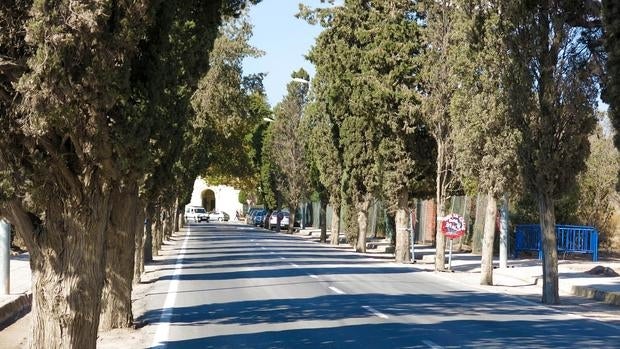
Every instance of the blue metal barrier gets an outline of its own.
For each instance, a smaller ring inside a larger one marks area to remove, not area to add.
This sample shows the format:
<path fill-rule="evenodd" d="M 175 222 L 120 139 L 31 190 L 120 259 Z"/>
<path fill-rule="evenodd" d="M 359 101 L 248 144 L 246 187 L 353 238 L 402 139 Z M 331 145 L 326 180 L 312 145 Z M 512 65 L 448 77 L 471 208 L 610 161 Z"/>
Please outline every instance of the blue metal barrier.
<path fill-rule="evenodd" d="M 575 253 L 592 254 L 592 261 L 598 261 L 598 232 L 595 227 L 583 226 L 561 225 L 556 225 L 556 235 L 558 252 L 565 253 Z M 539 225 L 529 224 L 523 225 L 517 225 L 515 229 L 516 233 L 515 256 L 516 258 L 521 251 L 537 251 L 539 260 L 543 257 L 541 234 L 541 229 Z"/>

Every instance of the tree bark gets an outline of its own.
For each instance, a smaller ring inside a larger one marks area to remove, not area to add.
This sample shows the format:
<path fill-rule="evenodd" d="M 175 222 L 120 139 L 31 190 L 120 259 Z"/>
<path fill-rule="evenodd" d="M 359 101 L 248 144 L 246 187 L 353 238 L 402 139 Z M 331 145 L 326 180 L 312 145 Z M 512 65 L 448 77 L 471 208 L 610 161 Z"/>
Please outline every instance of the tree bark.
<path fill-rule="evenodd" d="M 174 230 L 172 231 L 176 232 L 180 231 L 180 217 L 179 200 L 178 195 L 175 201 L 175 203 L 173 212 L 174 216 Z"/>
<path fill-rule="evenodd" d="M 163 240 L 162 214 L 162 210 L 160 207 L 156 207 L 154 212 L 153 219 L 151 223 L 152 229 L 151 227 L 152 241 L 152 255 L 155 256 L 159 255 L 159 251 L 160 251 Z"/>
<path fill-rule="evenodd" d="M 101 307 L 101 297 L 105 275 L 104 262 L 105 230 L 110 215 L 109 189 L 105 183 L 99 183 L 95 175 L 91 174 L 90 181 L 83 190 L 79 199 L 65 196 L 49 202 L 45 211 L 45 222 L 28 212 L 17 202 L 12 202 L 7 205 L 8 217 L 26 243 L 30 254 L 30 263 L 32 274 L 32 293 L 31 324 L 29 339 L 29 348 L 95 348 Z"/>
<path fill-rule="evenodd" d="M 145 212 L 146 219 L 144 225 L 144 263 L 153 261 L 153 234 L 152 227 L 153 229 L 154 210 L 153 204 L 149 203 L 148 202 Z"/>
<path fill-rule="evenodd" d="M 370 199 L 364 199 L 364 201 L 358 206 L 357 219 L 359 229 L 358 232 L 358 238 L 356 247 L 356 251 L 364 253 L 366 252 L 366 239 L 368 224 L 368 210 L 370 206 Z"/>
<path fill-rule="evenodd" d="M 557 239 L 555 229 L 555 220 L 554 203 L 551 195 L 547 193 L 541 193 L 538 195 L 543 254 L 543 286 L 542 303 L 547 304 L 559 304 L 560 302 L 558 283 L 558 267 L 557 244 Z"/>
<path fill-rule="evenodd" d="M 493 285 L 493 246 L 495 235 L 495 226 L 497 210 L 497 206 L 496 199 L 490 191 L 487 195 L 487 201 L 484 228 L 484 234 L 482 243 L 481 272 L 480 285 Z"/>
<path fill-rule="evenodd" d="M 437 203 L 437 214 L 436 221 L 437 219 L 436 230 L 436 243 L 435 266 L 435 271 L 445 271 L 445 237 L 441 230 L 441 225 L 439 220 L 445 216 L 445 204 L 443 200 L 439 200 Z"/>
<path fill-rule="evenodd" d="M 325 200 L 321 200 L 320 202 L 319 221 L 319 225 L 321 230 L 320 237 L 320 242 L 322 243 L 326 243 L 327 239 L 327 231 L 326 227 L 327 223 L 326 220 L 326 214 L 327 206 L 328 202 Z"/>
<path fill-rule="evenodd" d="M 287 228 L 287 232 L 290 234 L 293 234 L 294 230 L 295 214 L 296 216 L 297 211 L 297 207 L 293 207 L 289 213 L 289 223 Z"/>
<path fill-rule="evenodd" d="M 170 215 L 172 205 L 165 205 L 163 206 L 162 207 L 162 244 L 163 246 L 163 242 L 168 240 L 171 236 L 172 232 L 172 223 L 173 225 L 171 214 Z"/>
<path fill-rule="evenodd" d="M 135 249 L 134 272 L 134 278 L 133 283 L 138 285 L 141 281 L 141 277 L 144 272 L 145 250 L 145 210 L 142 204 L 143 203 L 139 203 L 138 210 L 138 215 L 136 220 L 135 235 Z"/>
<path fill-rule="evenodd" d="M 178 219 L 180 229 L 185 227 L 185 219 L 184 212 L 181 210 L 178 214 Z M 180 231 L 180 230 L 181 229 L 177 230 Z"/>
<path fill-rule="evenodd" d="M 131 295 L 134 276 L 136 221 L 138 217 L 138 189 L 136 183 L 122 185 L 112 190 L 110 201 L 111 201 L 112 209 L 106 231 L 106 278 L 102 298 L 102 312 L 99 326 L 101 330 L 108 330 L 116 328 L 129 328 L 133 323 Z"/>
<path fill-rule="evenodd" d="M 332 216 L 330 234 L 330 241 L 331 245 L 339 245 L 340 222 L 340 205 L 332 203 L 333 207 L 333 211 Z"/>
<path fill-rule="evenodd" d="M 395 261 L 398 263 L 408 263 L 411 261 L 410 238 L 409 240 L 408 221 L 407 207 L 408 205 L 408 194 L 405 188 L 399 192 L 398 205 L 395 218 L 396 241 L 395 252 Z"/>
<path fill-rule="evenodd" d="M 447 193 L 449 174 L 450 170 L 447 161 L 448 156 L 446 146 L 446 140 L 442 137 L 438 137 L 437 148 L 436 195 L 436 238 L 435 271 L 445 271 L 445 237 L 441 230 L 440 220 L 446 215 L 445 208 L 445 204 Z"/>

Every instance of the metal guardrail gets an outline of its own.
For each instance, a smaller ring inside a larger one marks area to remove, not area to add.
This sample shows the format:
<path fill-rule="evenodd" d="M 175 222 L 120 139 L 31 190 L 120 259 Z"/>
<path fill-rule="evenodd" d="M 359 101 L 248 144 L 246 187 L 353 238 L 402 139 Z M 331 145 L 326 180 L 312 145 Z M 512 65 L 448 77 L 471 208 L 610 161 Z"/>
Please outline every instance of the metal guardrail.
<path fill-rule="evenodd" d="M 555 225 L 558 252 L 563 253 L 575 253 L 592 254 L 592 261 L 598 261 L 598 232 L 595 227 L 584 226 L 562 225 Z M 540 225 L 530 224 L 524 224 L 515 226 L 516 243 L 514 256 L 517 257 L 520 252 L 525 251 L 537 251 L 539 260 L 543 256 Z"/>

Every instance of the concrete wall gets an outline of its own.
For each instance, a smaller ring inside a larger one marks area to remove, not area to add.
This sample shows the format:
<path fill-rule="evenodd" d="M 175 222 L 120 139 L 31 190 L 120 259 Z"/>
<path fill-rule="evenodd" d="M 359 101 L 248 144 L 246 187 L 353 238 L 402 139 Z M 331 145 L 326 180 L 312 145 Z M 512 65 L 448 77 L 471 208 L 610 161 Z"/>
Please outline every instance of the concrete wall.
<path fill-rule="evenodd" d="M 203 179 L 199 177 L 195 180 L 193 193 L 189 204 L 195 206 L 202 206 L 202 193 L 208 189 L 212 190 L 215 195 L 215 210 L 225 212 L 229 215 L 231 220 L 234 220 L 236 210 L 242 211 L 243 207 L 238 198 L 240 190 L 224 185 L 210 185 Z"/>

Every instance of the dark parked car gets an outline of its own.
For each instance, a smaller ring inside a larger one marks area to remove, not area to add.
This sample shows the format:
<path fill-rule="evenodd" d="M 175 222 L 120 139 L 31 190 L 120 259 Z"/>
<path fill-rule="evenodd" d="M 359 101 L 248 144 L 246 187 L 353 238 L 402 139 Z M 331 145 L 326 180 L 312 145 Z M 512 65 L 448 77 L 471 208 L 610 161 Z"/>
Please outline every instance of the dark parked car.
<path fill-rule="evenodd" d="M 267 214 L 266 210 L 256 210 L 258 211 L 254 211 L 251 217 L 251 224 L 256 225 L 254 226 L 259 226 L 263 224 L 265 217 L 266 213 Z"/>

